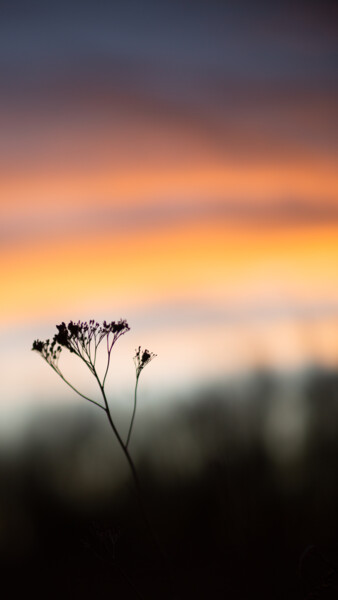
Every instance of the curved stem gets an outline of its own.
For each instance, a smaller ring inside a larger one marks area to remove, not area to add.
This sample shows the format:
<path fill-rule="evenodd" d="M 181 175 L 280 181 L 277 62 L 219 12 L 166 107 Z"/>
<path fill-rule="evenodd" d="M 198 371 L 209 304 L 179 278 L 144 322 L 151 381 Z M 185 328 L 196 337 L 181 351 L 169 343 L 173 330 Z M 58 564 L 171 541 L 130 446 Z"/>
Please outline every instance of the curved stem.
<path fill-rule="evenodd" d="M 123 441 L 114 422 L 112 418 L 107 399 L 103 384 L 101 382 L 95 370 L 94 371 L 94 375 L 99 385 L 104 402 L 104 409 L 107 415 L 109 423 L 112 428 L 115 435 L 125 455 L 130 467 L 137 489 L 138 487 L 139 490 L 140 486 L 136 470 L 134 464 L 126 446 Z"/>
<path fill-rule="evenodd" d="M 164 559 L 166 560 L 165 554 L 159 542 L 151 524 L 144 504 L 140 482 L 135 466 L 127 447 L 124 443 L 112 418 L 107 399 L 104 388 L 94 368 L 94 375 L 99 385 L 103 398 L 105 406 L 104 408 L 110 425 L 114 433 L 125 456 L 130 468 L 134 482 L 140 509 L 145 523 L 154 542 Z"/>
<path fill-rule="evenodd" d="M 118 440 L 129 465 L 133 478 L 135 486 L 137 498 L 140 510 L 143 516 L 144 522 L 153 541 L 166 564 L 167 562 L 167 557 L 159 541 L 150 521 L 145 507 L 140 481 L 133 461 L 127 447 L 123 442 L 119 434 L 113 421 L 108 407 L 106 413 L 110 424 Z"/>
<path fill-rule="evenodd" d="M 107 340 L 107 356 L 108 354 L 107 360 L 107 364 L 105 372 L 102 383 L 103 388 L 104 387 L 106 379 L 109 369 L 110 363 L 110 359 L 112 347 L 109 348 L 109 335 L 108 333 Z"/>
<path fill-rule="evenodd" d="M 134 396 L 134 406 L 131 420 L 127 438 L 126 443 L 126 448 L 128 447 L 132 431 L 134 421 L 136 412 L 137 400 L 137 390 L 138 386 L 139 376 L 137 376 L 136 379 L 135 389 Z"/>
<path fill-rule="evenodd" d="M 97 406 L 104 410 L 105 410 L 105 407 L 100 404 L 100 403 L 93 400 L 83 394 L 78 390 L 64 377 L 60 371 L 53 366 L 51 365 L 54 370 L 67 385 L 80 396 L 87 400 L 89 402 L 96 405 Z"/>

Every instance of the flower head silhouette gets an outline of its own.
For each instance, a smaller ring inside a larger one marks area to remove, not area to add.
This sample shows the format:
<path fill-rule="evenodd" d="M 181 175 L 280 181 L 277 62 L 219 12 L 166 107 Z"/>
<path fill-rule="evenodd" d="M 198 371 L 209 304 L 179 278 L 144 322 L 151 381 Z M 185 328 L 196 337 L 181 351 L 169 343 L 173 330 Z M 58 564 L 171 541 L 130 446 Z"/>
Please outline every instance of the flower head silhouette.
<path fill-rule="evenodd" d="M 108 347 L 110 350 L 120 336 L 130 330 L 129 326 L 126 320 L 121 319 L 117 322 L 113 321 L 108 324 L 105 320 L 102 325 L 92 320 L 85 322 L 78 321 L 77 323 L 70 321 L 68 326 L 63 322 L 57 326 L 58 333 L 54 335 L 54 340 L 60 345 L 67 348 L 70 352 L 74 352 L 80 356 L 87 355 L 88 358 L 93 350 L 94 352 L 105 337 L 108 337 Z"/>
<path fill-rule="evenodd" d="M 33 343 L 32 350 L 39 352 L 46 361 L 51 366 L 56 370 L 58 369 L 58 360 L 62 350 L 61 346 L 57 345 L 57 341 L 54 336 L 52 343 L 48 338 L 46 341 L 35 340 Z"/>
<path fill-rule="evenodd" d="M 150 351 L 146 349 L 145 350 L 141 350 L 141 346 L 139 346 L 134 357 L 134 362 L 136 369 L 136 374 L 137 380 L 139 377 L 141 372 L 146 365 L 157 356 L 157 355 Z"/>
<path fill-rule="evenodd" d="M 121 319 L 118 321 L 105 322 L 101 325 L 93 320 L 86 322 L 76 322 L 70 321 L 67 326 L 64 322 L 56 326 L 57 332 L 54 336 L 52 342 L 48 338 L 46 341 L 34 340 L 32 350 L 38 351 L 46 361 L 70 387 L 80 395 L 91 402 L 105 409 L 105 406 L 95 401 L 90 399 L 85 395 L 79 392 L 63 375 L 58 364 L 59 357 L 63 348 L 76 355 L 85 363 L 95 377 L 100 386 L 101 391 L 104 392 L 104 385 L 109 369 L 111 352 L 114 345 L 119 338 L 130 329 L 127 320 Z M 96 363 L 97 349 L 104 338 L 106 338 L 107 362 L 105 373 L 102 382 L 99 378 L 96 368 Z"/>

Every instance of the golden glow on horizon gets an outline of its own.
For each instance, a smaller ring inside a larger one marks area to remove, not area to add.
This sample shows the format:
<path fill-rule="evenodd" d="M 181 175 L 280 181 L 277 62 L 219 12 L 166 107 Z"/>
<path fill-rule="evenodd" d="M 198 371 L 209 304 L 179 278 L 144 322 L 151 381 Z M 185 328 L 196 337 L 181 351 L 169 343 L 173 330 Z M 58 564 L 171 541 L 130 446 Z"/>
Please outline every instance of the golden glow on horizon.
<path fill-rule="evenodd" d="M 200 223 L 188 228 L 178 227 L 164 230 L 120 235 L 75 236 L 61 241 L 45 241 L 43 245 L 37 240 L 29 246 L 14 247 L 1 254 L 0 269 L 6 285 L 0 304 L 2 322 L 31 319 L 49 315 L 57 310 L 68 312 L 74 306 L 89 310 L 91 306 L 106 308 L 114 304 L 127 307 L 153 305 L 161 301 L 171 302 L 176 299 L 193 298 L 211 303 L 249 303 L 256 298 L 261 299 L 286 299 L 303 302 L 329 302 L 338 300 L 337 279 L 334 274 L 338 260 L 338 226 L 283 228 L 234 227 L 214 222 L 208 224 Z"/>

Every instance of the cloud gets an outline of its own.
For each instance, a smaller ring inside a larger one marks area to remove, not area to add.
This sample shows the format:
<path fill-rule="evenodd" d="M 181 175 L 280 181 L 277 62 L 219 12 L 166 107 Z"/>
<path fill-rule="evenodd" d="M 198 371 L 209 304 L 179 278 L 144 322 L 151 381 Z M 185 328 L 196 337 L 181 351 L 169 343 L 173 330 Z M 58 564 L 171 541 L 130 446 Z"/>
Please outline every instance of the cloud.
<path fill-rule="evenodd" d="M 131 235 L 136 231 L 152 232 L 184 225 L 188 226 L 205 222 L 240 226 L 291 227 L 338 224 L 338 206 L 330 204 L 322 204 L 319 198 L 317 203 L 310 203 L 286 200 L 271 204 L 266 202 L 214 202 L 210 199 L 197 203 L 174 199 L 171 201 L 138 206 L 102 206 L 96 201 L 96 207 L 83 208 L 80 212 L 67 206 L 61 211 L 57 209 L 27 214 L 4 217 L 0 224 L 0 244 L 4 246 L 10 244 L 24 244 L 31 240 L 58 239 L 84 237 L 91 233 L 107 235 L 107 233 Z"/>

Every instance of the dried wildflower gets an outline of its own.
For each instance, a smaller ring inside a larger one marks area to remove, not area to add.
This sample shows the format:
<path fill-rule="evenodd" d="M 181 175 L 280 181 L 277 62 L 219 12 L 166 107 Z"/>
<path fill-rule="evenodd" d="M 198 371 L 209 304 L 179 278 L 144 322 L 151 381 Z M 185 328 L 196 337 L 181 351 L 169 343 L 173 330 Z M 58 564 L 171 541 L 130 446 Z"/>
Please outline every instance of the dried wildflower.
<path fill-rule="evenodd" d="M 39 340 L 35 340 L 33 343 L 32 350 L 39 351 L 37 352 L 42 353 L 45 345 L 45 343 Z"/>
<path fill-rule="evenodd" d="M 137 399 L 137 392 L 139 376 L 143 368 L 157 355 L 147 350 L 143 350 L 139 347 L 134 358 L 136 369 L 136 380 L 134 396 L 134 406 L 127 436 L 125 441 L 114 421 L 106 394 L 105 385 L 106 379 L 109 369 L 112 348 L 118 339 L 130 329 L 126 320 L 121 319 L 117 321 L 105 322 L 101 324 L 93 320 L 86 322 L 76 322 L 70 321 L 67 326 L 65 321 L 56 326 L 57 332 L 52 340 L 47 339 L 46 341 L 37 340 L 33 342 L 32 350 L 37 351 L 69 387 L 86 400 L 102 409 L 106 413 L 109 423 L 129 465 L 136 489 L 140 506 L 147 526 L 157 545 L 157 539 L 153 532 L 143 504 L 141 490 L 137 472 L 128 448 L 135 418 Z M 86 365 L 97 381 L 102 397 L 101 402 L 88 397 L 77 389 L 65 378 L 58 365 L 58 360 L 63 348 L 65 348 L 79 357 Z M 104 338 L 106 342 L 107 363 L 103 376 L 99 374 L 96 366 L 97 348 Z"/>
<path fill-rule="evenodd" d="M 107 338 L 107 347 L 109 354 L 118 338 L 129 330 L 128 322 L 122 319 L 117 322 L 113 321 L 108 324 L 105 320 L 102 325 L 92 320 L 88 322 L 76 322 L 70 321 L 67 326 L 64 322 L 56 326 L 58 331 L 54 336 L 52 344 L 67 348 L 71 352 L 76 354 L 84 360 L 95 363 L 96 353 L 98 346 L 105 337 Z M 35 341 L 32 349 L 39 351 L 45 357 L 44 353 L 47 353 L 46 342 Z"/>
<path fill-rule="evenodd" d="M 136 375 L 137 379 L 139 378 L 140 374 L 143 369 L 151 360 L 157 356 L 157 355 L 152 352 L 151 352 L 146 349 L 142 351 L 140 346 L 139 346 L 134 357 L 134 362 L 136 369 Z"/>
<path fill-rule="evenodd" d="M 44 342 L 36 339 L 33 343 L 32 350 L 39 352 L 46 361 L 54 370 L 58 371 L 58 360 L 62 350 L 61 346 L 58 345 L 54 335 L 54 338 L 52 342 L 48 339 Z"/>
<path fill-rule="evenodd" d="M 94 320 L 87 322 L 76 322 L 70 321 L 67 326 L 64 322 L 56 326 L 57 331 L 51 343 L 49 339 L 45 341 L 35 340 L 33 344 L 32 350 L 39 352 L 46 361 L 71 388 L 81 396 L 104 409 L 108 414 L 108 407 L 105 395 L 104 388 L 106 377 L 109 369 L 111 352 L 114 345 L 120 336 L 129 331 L 129 326 L 126 320 L 121 319 L 117 322 L 113 321 L 111 322 L 104 321 L 102 325 Z M 104 396 L 104 405 L 101 404 L 89 398 L 77 390 L 63 375 L 58 365 L 58 361 L 62 348 L 66 348 L 72 353 L 76 354 L 84 362 L 96 379 L 100 386 L 101 391 Z M 107 363 L 105 373 L 101 382 L 96 369 L 96 359 L 98 346 L 106 337 L 107 348 Z"/>
<path fill-rule="evenodd" d="M 134 362 L 136 369 L 136 380 L 134 396 L 134 406 L 131 420 L 129 428 L 125 446 L 128 448 L 133 428 L 134 421 L 136 412 L 137 402 L 137 392 L 139 377 L 141 372 L 146 365 L 157 355 L 153 353 L 146 349 L 142 351 L 140 346 L 135 350 Z"/>

